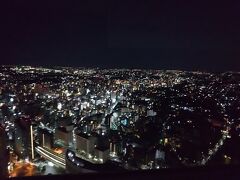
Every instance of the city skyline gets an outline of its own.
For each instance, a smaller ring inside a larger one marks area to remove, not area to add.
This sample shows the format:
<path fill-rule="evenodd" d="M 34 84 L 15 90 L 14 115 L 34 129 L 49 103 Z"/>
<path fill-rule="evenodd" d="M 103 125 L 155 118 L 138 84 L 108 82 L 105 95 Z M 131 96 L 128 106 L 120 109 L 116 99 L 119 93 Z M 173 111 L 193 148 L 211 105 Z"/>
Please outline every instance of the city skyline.
<path fill-rule="evenodd" d="M 196 71 L 127 69 L 113 69 L 60 67 L 50 68 L 26 66 L 0 66 L 0 147 L 2 163 L 0 177 L 38 176 L 52 174 L 107 173 L 117 173 L 141 170 L 151 170 L 194 167 L 206 167 L 224 165 L 240 164 L 239 153 L 240 147 L 238 143 L 240 136 L 240 92 L 240 72 L 229 72 L 215 73 Z"/>
<path fill-rule="evenodd" d="M 240 1 L 235 2 L 169 1 L 122 0 L 118 2 L 113 0 L 57 1 L 42 2 L 13 0 L 3 2 L 0 7 L 1 18 L 0 65 L 0 179 L 30 176 L 39 178 L 58 177 L 66 179 L 70 175 L 86 174 L 85 179 L 96 173 L 96 179 L 107 179 L 103 174 L 118 179 L 133 178 L 132 173 L 148 173 L 151 177 L 156 173 L 160 173 L 156 179 L 169 175 L 174 179 L 193 173 L 195 177 L 190 179 L 200 178 L 197 168 L 201 168 L 202 176 L 226 175 L 231 179 L 235 172 L 226 170 L 236 166 L 236 176 L 239 177 L 240 155 L 240 10 Z M 145 178 L 142 174 L 139 179 Z M 218 168 L 222 166 L 224 170 Z"/>

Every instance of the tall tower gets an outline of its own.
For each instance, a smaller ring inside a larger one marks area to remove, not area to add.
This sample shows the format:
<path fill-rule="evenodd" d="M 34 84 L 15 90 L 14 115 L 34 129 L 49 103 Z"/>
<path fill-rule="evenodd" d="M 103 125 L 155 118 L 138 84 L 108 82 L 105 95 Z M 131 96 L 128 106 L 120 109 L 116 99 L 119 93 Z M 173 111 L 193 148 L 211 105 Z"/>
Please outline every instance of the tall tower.
<path fill-rule="evenodd" d="M 19 157 L 23 159 L 28 158 L 34 159 L 33 134 L 33 128 L 31 123 L 31 119 L 27 117 L 20 117 L 20 119 L 17 119 L 15 122 L 15 126 L 16 128 L 14 134 L 15 132 L 14 143 L 14 148 L 15 152 Z"/>

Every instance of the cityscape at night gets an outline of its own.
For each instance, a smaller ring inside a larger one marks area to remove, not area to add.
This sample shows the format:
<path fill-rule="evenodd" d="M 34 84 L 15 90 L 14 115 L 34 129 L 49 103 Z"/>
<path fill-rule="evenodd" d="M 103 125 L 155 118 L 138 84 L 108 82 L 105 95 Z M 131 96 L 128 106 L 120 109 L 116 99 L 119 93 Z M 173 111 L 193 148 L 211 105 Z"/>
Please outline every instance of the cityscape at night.
<path fill-rule="evenodd" d="M 1 18 L 0 63 L 0 180 L 8 179 L 15 180 L 50 180 L 55 179 L 105 180 L 112 179 L 116 180 L 203 179 L 240 179 L 240 26 L 240 1 L 162 1 L 129 0 L 113 1 L 109 0 L 61 1 L 26 1 L 12 0 L 3 2 L 0 7 Z"/>
<path fill-rule="evenodd" d="M 240 73 L 234 72 L 208 73 L 210 72 L 171 70 L 79 68 L 73 67 L 55 67 L 49 68 L 43 67 L 2 65 L 0 69 L 0 161 L 0 177 L 40 176 L 44 175 L 110 172 L 122 172 L 138 170 L 145 170 L 220 165 L 239 164 L 240 140 Z"/>

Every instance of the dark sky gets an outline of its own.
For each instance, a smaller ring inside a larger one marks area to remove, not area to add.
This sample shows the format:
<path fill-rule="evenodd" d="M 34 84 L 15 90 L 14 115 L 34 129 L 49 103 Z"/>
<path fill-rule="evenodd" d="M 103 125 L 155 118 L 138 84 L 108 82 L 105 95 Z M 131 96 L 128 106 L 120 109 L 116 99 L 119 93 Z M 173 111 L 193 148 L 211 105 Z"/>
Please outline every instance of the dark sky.
<path fill-rule="evenodd" d="M 231 3 L 226 1 L 223 3 L 205 3 L 193 1 L 172 1 L 166 0 L 161 2 L 157 1 L 130 0 L 126 1 L 105 0 L 73 1 L 40 3 L 19 0 L 17 1 L 7 1 L 1 8 L 1 51 L 0 60 L 1 64 L 22 64 L 52 66 L 52 65 L 118 68 L 144 68 L 167 69 L 202 70 L 218 71 L 231 70 L 240 71 L 240 2 Z"/>

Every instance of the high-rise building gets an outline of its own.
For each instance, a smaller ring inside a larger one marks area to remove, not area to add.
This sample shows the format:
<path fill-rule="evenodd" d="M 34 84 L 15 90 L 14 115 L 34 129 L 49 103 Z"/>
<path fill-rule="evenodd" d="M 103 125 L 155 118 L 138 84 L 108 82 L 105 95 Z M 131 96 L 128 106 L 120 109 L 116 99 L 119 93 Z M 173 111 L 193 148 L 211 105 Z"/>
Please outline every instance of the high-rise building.
<path fill-rule="evenodd" d="M 94 150 L 94 154 L 97 159 L 100 159 L 101 162 L 104 163 L 108 160 L 109 160 L 109 155 L 110 153 L 109 148 L 103 147 L 96 147 Z"/>
<path fill-rule="evenodd" d="M 89 136 L 85 134 L 81 133 L 77 134 L 76 135 L 76 147 L 79 151 L 83 151 L 87 154 L 93 155 L 94 153 L 94 148 L 96 144 L 97 138 L 92 136 Z"/>
<path fill-rule="evenodd" d="M 50 130 L 39 128 L 40 145 L 43 147 L 45 147 L 51 149 L 53 147 L 54 141 L 54 137 L 53 132 L 48 131 Z"/>
<path fill-rule="evenodd" d="M 71 125 L 64 127 L 60 127 L 55 130 L 54 139 L 55 137 L 55 142 L 59 143 L 64 147 L 71 147 L 73 144 L 73 125 Z"/>
<path fill-rule="evenodd" d="M 15 123 L 14 142 L 14 150 L 15 152 L 18 156 L 19 157 L 23 159 L 27 158 L 31 157 L 30 158 L 34 159 L 34 155 L 33 138 L 33 127 L 32 129 L 31 119 L 27 117 L 21 117 L 18 119 L 16 119 Z"/>

